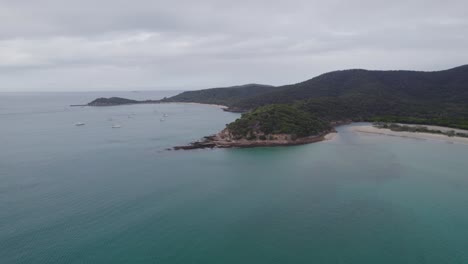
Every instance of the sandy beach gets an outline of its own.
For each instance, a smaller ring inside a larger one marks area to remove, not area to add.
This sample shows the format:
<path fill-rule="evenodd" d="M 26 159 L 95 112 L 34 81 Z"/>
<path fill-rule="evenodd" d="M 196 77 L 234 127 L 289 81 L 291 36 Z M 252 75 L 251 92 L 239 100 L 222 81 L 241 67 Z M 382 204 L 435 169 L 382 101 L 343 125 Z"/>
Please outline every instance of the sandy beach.
<path fill-rule="evenodd" d="M 360 133 L 375 134 L 381 135 L 402 137 L 407 138 L 429 140 L 434 140 L 455 143 L 468 144 L 468 138 L 460 137 L 451 137 L 444 135 L 440 134 L 424 133 L 419 133 L 402 131 L 402 132 L 397 131 L 393 131 L 389 129 L 384 129 L 375 127 L 371 125 L 367 125 L 363 126 L 353 126 L 351 129 L 352 131 Z M 439 129 L 443 131 L 446 130 L 454 130 L 460 132 L 468 132 L 468 131 L 462 130 L 443 127 L 433 126 L 424 126 L 433 129 Z"/>
<path fill-rule="evenodd" d="M 327 141 L 332 140 L 337 136 L 337 132 L 331 132 L 333 133 L 329 133 L 324 136 L 324 140 Z"/>

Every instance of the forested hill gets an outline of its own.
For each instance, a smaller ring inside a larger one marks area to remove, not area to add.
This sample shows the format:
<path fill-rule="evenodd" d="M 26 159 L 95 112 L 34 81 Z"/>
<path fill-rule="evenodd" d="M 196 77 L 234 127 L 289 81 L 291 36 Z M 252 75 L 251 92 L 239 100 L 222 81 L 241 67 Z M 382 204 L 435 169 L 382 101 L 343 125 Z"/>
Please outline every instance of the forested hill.
<path fill-rule="evenodd" d="M 231 111 L 248 111 L 262 106 L 280 104 L 289 104 L 303 111 L 314 114 L 319 119 L 330 123 L 346 121 L 381 121 L 415 123 L 434 124 L 468 129 L 468 65 L 447 70 L 432 72 L 404 71 L 374 71 L 357 69 L 338 71 L 327 73 L 301 83 L 277 87 L 262 86 L 257 88 L 245 86 L 240 88 L 218 89 L 212 89 L 188 92 L 168 99 L 173 102 L 180 101 L 219 104 L 227 105 Z M 257 122 L 262 123 L 261 117 L 266 115 L 259 115 Z"/>
<path fill-rule="evenodd" d="M 217 104 L 231 106 L 244 100 L 253 97 L 258 96 L 263 94 L 281 90 L 277 87 L 267 85 L 257 84 L 246 84 L 248 85 L 235 86 L 223 88 L 216 88 L 206 89 L 194 91 L 187 91 L 172 97 L 163 99 L 162 102 L 192 102 L 208 104 Z"/>
<path fill-rule="evenodd" d="M 431 72 L 403 71 L 385 71 L 351 70 L 337 71 L 324 74 L 304 82 L 286 86 L 278 87 L 278 91 L 274 91 L 257 96 L 255 95 L 232 105 L 239 108 L 250 109 L 262 105 L 276 103 L 289 103 L 310 98 L 331 97 L 346 98 L 358 96 L 362 98 L 369 97 L 391 99 L 408 102 L 447 103 L 464 103 L 468 102 L 468 65 L 467 65 L 443 71 Z"/>
<path fill-rule="evenodd" d="M 434 72 L 402 71 L 373 71 L 357 69 L 330 72 L 300 83 L 277 87 L 261 85 L 249 85 L 226 88 L 217 88 L 185 92 L 165 100 L 169 102 L 195 102 L 202 103 L 223 104 L 235 109 L 249 110 L 259 106 L 275 103 L 290 103 L 301 100 L 324 97 L 345 98 L 366 97 L 394 100 L 411 103 L 468 103 L 468 65 L 447 70 Z"/>
<path fill-rule="evenodd" d="M 254 131 L 258 134 L 257 128 L 266 127 L 273 127 L 275 131 L 279 128 L 297 128 L 296 134 L 311 130 L 306 126 L 297 126 L 297 119 L 292 119 L 287 122 L 286 113 L 299 113 L 303 116 L 313 115 L 308 120 L 316 119 L 313 124 L 325 123 L 332 124 L 354 121 L 375 121 L 431 124 L 468 129 L 468 65 L 447 70 L 432 72 L 404 71 L 375 71 L 356 69 L 330 72 L 300 83 L 278 87 L 255 84 L 225 88 L 217 88 L 184 92 L 176 96 L 157 101 L 139 101 L 135 103 L 189 102 L 226 105 L 230 111 L 238 111 L 245 112 L 256 109 L 253 113 L 243 117 L 230 128 L 239 131 Z M 101 98 L 89 105 L 104 105 L 134 103 L 120 98 L 105 99 Z M 278 122 L 272 122 L 278 115 L 282 117 Z"/>

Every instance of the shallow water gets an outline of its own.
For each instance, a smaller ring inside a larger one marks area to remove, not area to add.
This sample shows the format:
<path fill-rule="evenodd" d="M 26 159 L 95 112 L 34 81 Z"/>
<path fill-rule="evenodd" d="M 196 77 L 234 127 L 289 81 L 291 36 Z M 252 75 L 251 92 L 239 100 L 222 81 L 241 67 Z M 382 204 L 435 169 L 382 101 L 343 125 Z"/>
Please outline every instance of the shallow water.
<path fill-rule="evenodd" d="M 293 147 L 180 151 L 165 151 L 167 147 L 184 144 L 219 130 L 239 115 L 224 112 L 214 106 L 178 104 L 142 105 L 93 108 L 69 108 L 70 104 L 85 103 L 99 96 L 121 96 L 140 99 L 159 98 L 172 93 L 150 93 L 0 94 L 0 263 L 438 263 L 468 263 L 468 181 L 467 146 L 442 142 L 360 134 L 349 131 L 349 126 L 340 127 L 338 136 L 331 141 Z M 85 122 L 86 126 L 76 127 L 74 122 Z M 121 129 L 111 129 L 114 124 L 122 125 Z M 160 122 L 165 112 L 168 116 Z"/>

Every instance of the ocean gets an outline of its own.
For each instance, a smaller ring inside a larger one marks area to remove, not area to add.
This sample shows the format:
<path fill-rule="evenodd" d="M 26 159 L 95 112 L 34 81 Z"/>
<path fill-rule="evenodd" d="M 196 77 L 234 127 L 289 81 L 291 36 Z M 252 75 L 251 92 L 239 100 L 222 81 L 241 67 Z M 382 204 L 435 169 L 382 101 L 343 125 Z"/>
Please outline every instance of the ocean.
<path fill-rule="evenodd" d="M 82 104 L 102 96 L 118 96 L 135 99 L 157 99 L 177 93 L 173 92 L 0 93 L 0 263 L 204 263 L 322 263 L 435 263 L 468 263 L 468 146 L 444 142 L 362 134 L 350 131 L 351 125 L 339 127 L 337 136 L 331 141 L 293 147 L 168 151 L 169 147 L 185 144 L 216 132 L 240 116 L 209 105 L 183 104 L 133 105 L 106 107 L 69 107 L 70 104 Z M 84 122 L 84 126 L 74 126 L 78 122 Z"/>

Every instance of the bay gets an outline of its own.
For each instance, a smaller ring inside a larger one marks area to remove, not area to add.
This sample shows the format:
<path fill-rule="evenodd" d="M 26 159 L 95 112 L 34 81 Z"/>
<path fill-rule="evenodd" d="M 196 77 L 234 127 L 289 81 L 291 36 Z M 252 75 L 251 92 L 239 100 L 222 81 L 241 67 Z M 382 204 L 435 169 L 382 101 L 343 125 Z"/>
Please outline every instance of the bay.
<path fill-rule="evenodd" d="M 1 93 L 0 99 L 0 263 L 438 263 L 468 263 L 468 225 L 468 146 L 443 142 L 360 134 L 351 131 L 349 126 L 338 127 L 338 137 L 330 141 L 291 147 L 181 151 L 167 151 L 166 148 L 187 143 L 218 131 L 240 116 L 213 106 L 189 104 L 134 105 L 110 107 L 69 107 L 70 104 L 86 103 L 100 96 L 119 96 L 136 99 L 157 99 L 177 92 L 111 93 Z M 76 127 L 75 122 L 85 122 L 84 126 Z M 122 128 L 111 128 L 117 124 Z"/>

